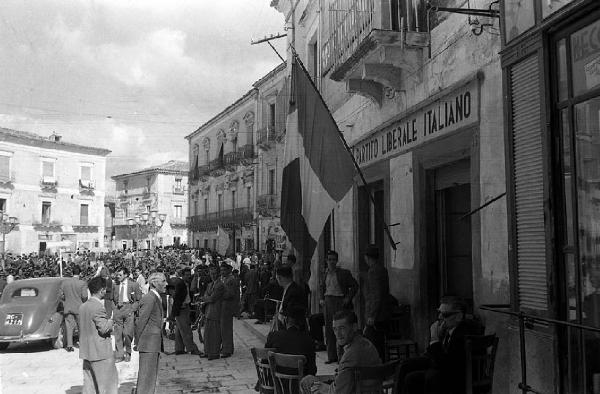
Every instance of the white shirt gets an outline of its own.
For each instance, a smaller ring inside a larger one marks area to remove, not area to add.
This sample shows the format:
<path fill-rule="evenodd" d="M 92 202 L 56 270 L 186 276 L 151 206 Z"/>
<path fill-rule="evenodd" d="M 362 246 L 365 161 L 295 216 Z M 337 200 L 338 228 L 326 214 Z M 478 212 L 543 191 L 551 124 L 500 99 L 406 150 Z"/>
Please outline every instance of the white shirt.
<path fill-rule="evenodd" d="M 121 297 L 121 290 L 123 293 L 123 297 L 122 301 L 121 299 L 118 301 L 125 303 L 129 302 L 129 300 L 127 292 L 127 285 L 128 279 L 126 278 L 120 285 L 119 293 L 119 297 Z"/>

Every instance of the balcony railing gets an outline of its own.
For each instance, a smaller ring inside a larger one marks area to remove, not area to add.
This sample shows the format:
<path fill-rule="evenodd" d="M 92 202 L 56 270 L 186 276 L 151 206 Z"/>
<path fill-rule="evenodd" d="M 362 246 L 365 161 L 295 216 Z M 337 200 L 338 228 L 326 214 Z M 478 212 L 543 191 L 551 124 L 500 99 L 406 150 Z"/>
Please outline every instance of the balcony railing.
<path fill-rule="evenodd" d="M 0 186 L 9 186 L 15 183 L 15 174 L 16 173 L 12 172 L 9 174 L 3 174 L 5 173 L 0 174 Z"/>
<path fill-rule="evenodd" d="M 98 231 L 99 226 L 87 225 L 73 225 L 72 227 L 74 232 L 79 233 L 97 233 Z"/>
<path fill-rule="evenodd" d="M 225 228 L 230 228 L 250 222 L 253 220 L 253 212 L 251 208 L 245 207 L 241 208 L 238 208 L 220 211 L 221 212 L 213 212 L 203 215 L 199 215 L 188 217 L 187 224 L 188 222 L 188 228 L 192 231 L 215 231 L 218 225 Z"/>
<path fill-rule="evenodd" d="M 235 151 L 237 152 L 230 152 L 224 155 L 224 165 L 227 167 L 231 167 L 239 164 L 243 158 L 243 153 L 239 151 Z"/>
<path fill-rule="evenodd" d="M 40 180 L 40 187 L 43 191 L 56 193 L 57 191 L 57 187 L 58 183 L 55 177 L 45 176 L 43 176 Z"/>
<path fill-rule="evenodd" d="M 270 126 L 259 129 L 257 132 L 257 143 L 261 148 L 266 148 L 273 144 L 277 142 L 280 135 L 278 134 L 273 126 Z"/>
<path fill-rule="evenodd" d="M 182 195 L 184 195 L 186 190 L 185 189 L 183 186 L 178 186 L 174 185 L 173 188 L 173 194 Z"/>
<path fill-rule="evenodd" d="M 277 209 L 279 204 L 279 196 L 275 194 L 264 194 L 266 195 L 262 195 L 258 196 L 257 201 L 257 209 Z"/>
<path fill-rule="evenodd" d="M 250 144 L 247 144 L 240 147 L 239 150 L 242 154 L 243 159 L 251 159 L 255 158 L 254 145 Z"/>

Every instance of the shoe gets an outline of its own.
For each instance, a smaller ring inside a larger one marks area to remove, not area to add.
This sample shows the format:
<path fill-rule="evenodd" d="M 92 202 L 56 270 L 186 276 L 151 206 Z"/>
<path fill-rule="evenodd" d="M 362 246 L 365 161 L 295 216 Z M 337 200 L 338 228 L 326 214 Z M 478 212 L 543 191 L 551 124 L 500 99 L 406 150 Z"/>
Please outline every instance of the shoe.
<path fill-rule="evenodd" d="M 255 324 L 264 324 L 264 321 L 258 320 L 253 323 Z"/>
<path fill-rule="evenodd" d="M 195 355 L 199 355 L 197 356 L 203 357 L 204 353 L 198 350 L 190 352 L 190 354 Z"/>
<path fill-rule="evenodd" d="M 186 354 L 186 352 L 184 351 L 175 351 L 174 354 L 177 355 Z"/>
<path fill-rule="evenodd" d="M 219 359 L 219 356 L 208 356 L 207 358 L 209 361 L 212 360 Z"/>
<path fill-rule="evenodd" d="M 70 347 L 67 347 L 65 348 L 67 352 L 73 352 L 74 350 L 74 348 L 69 346 Z"/>
<path fill-rule="evenodd" d="M 336 360 L 328 360 L 323 363 L 328 364 L 336 363 L 339 361 Z"/>
<path fill-rule="evenodd" d="M 231 354 L 227 353 L 224 353 L 219 356 L 222 358 L 226 358 L 231 357 Z"/>

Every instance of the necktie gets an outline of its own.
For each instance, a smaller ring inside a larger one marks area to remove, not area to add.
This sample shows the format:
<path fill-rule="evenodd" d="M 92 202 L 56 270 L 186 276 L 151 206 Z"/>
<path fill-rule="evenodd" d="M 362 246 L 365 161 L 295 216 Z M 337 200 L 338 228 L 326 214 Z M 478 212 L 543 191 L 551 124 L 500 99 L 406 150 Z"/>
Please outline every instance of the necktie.
<path fill-rule="evenodd" d="M 125 302 L 124 299 L 125 292 L 124 288 L 125 283 L 124 281 L 121 285 L 119 295 L 119 302 L 123 303 Z"/>

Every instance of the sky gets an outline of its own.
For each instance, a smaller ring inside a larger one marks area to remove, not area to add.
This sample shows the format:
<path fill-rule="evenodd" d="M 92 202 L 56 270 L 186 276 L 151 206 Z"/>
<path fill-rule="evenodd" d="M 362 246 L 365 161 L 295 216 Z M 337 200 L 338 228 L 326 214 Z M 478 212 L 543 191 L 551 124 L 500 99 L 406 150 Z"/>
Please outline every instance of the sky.
<path fill-rule="evenodd" d="M 44 136 L 56 133 L 62 135 L 64 141 L 110 149 L 107 164 L 107 176 L 124 173 L 173 160 L 188 160 L 188 146 L 185 137 L 251 89 L 252 84 L 279 64 L 280 60 L 268 44 L 250 45 L 251 41 L 284 31 L 284 16 L 269 6 L 269 0 L 1 0 L 0 8 L 0 127 L 31 132 Z M 285 37 L 272 43 L 285 58 Z"/>

